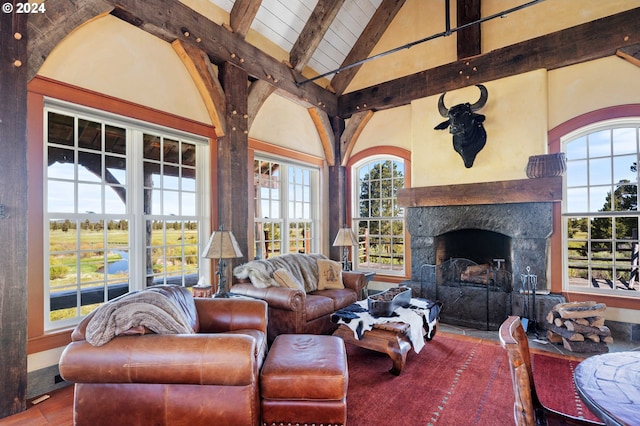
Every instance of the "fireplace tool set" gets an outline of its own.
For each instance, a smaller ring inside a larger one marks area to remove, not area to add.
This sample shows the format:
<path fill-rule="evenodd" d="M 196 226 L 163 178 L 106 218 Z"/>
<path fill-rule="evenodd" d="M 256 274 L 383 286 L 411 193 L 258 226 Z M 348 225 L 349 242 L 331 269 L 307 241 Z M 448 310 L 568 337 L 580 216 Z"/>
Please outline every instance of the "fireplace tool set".
<path fill-rule="evenodd" d="M 528 333 L 535 333 L 536 338 L 538 338 L 538 330 L 537 317 L 536 302 L 537 280 L 537 275 L 531 274 L 531 270 L 530 266 L 526 266 L 526 274 L 521 274 L 522 285 L 525 296 L 523 299 L 523 313 L 527 320 L 526 325 L 523 323 L 524 327 Z M 531 311 L 529 310 L 530 302 L 531 300 Z"/>

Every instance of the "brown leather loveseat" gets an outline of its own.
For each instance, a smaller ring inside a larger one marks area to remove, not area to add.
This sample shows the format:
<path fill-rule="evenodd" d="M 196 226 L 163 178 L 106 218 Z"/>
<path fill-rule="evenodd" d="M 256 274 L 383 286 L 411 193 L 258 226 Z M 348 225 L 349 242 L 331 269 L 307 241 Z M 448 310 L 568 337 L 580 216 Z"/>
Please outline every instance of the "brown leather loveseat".
<path fill-rule="evenodd" d="M 170 298 L 185 314 L 194 332 L 187 334 L 164 334 L 120 335 L 100 346 L 95 346 L 85 340 L 88 325 L 95 311 L 82 321 L 72 333 L 72 342 L 64 349 L 59 366 L 62 378 L 75 383 L 74 425 L 123 424 L 176 425 L 258 425 L 260 420 L 259 374 L 266 352 L 267 305 L 261 300 L 193 298 L 189 290 L 179 286 L 156 286 L 143 290 L 159 292 Z M 140 329 L 136 327 L 133 333 L 139 333 Z"/>
<path fill-rule="evenodd" d="M 271 343 L 279 334 L 331 334 L 338 325 L 330 321 L 331 314 L 337 310 L 348 306 L 361 299 L 362 290 L 366 284 L 364 273 L 349 271 L 341 271 L 340 263 L 329 260 L 326 256 L 319 254 L 304 254 L 290 253 L 263 260 L 254 260 L 233 269 L 237 281 L 231 288 L 231 292 L 265 300 L 268 304 L 268 339 Z M 324 273 L 341 276 L 334 288 L 323 288 L 322 283 Z"/>

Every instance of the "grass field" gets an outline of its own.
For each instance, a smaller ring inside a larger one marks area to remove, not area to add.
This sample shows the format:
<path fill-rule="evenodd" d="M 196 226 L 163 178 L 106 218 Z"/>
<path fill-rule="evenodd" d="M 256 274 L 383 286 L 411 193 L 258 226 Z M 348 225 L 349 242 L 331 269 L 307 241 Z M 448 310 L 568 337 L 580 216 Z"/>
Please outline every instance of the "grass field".
<path fill-rule="evenodd" d="M 50 230 L 50 266 L 49 271 L 50 275 L 49 288 L 51 293 L 70 290 L 74 291 L 81 288 L 101 287 L 105 285 L 126 282 L 130 280 L 128 264 L 129 244 L 129 232 L 125 230 L 81 230 L 71 229 L 65 230 Z M 184 273 L 191 274 L 198 272 L 198 230 L 188 230 L 183 234 L 180 230 L 168 229 L 163 233 L 161 229 L 152 231 L 149 263 L 154 275 L 178 276 Z M 51 313 L 51 321 L 77 316 L 76 308 L 57 310 Z M 109 273 L 109 265 L 122 261 L 123 268 L 120 272 Z M 81 315 L 84 315 L 94 309 L 97 305 L 82 306 Z M 138 278 L 144 281 L 144 276 Z"/>

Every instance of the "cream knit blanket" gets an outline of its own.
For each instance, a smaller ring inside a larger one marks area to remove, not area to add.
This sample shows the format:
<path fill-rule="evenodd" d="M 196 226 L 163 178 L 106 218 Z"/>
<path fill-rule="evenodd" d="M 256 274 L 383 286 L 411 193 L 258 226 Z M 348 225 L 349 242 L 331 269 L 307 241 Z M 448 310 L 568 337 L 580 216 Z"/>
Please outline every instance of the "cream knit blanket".
<path fill-rule="evenodd" d="M 238 266 L 232 271 L 237 278 L 242 279 L 249 278 L 255 287 L 265 288 L 273 286 L 277 288 L 278 284 L 273 277 L 273 273 L 279 269 L 285 269 L 295 278 L 301 283 L 304 283 L 306 293 L 317 290 L 319 276 L 317 262 L 318 259 L 327 259 L 327 257 L 321 254 L 298 254 L 290 253 L 277 256 L 264 260 L 254 260 Z"/>
<path fill-rule="evenodd" d="M 93 317 L 88 323 L 85 334 L 86 341 L 95 346 L 101 346 L 118 336 L 135 327 L 143 326 L 157 334 L 193 334 L 194 332 L 182 310 L 169 298 L 164 295 L 154 291 L 139 291 L 141 292 L 130 293 L 106 303 L 97 308 Z"/>

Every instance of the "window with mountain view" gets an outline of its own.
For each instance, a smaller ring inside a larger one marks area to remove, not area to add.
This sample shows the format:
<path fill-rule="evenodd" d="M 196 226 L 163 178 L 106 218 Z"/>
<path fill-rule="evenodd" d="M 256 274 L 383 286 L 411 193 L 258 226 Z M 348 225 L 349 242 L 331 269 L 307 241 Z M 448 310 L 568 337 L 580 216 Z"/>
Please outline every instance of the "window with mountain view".
<path fill-rule="evenodd" d="M 565 178 L 566 195 L 563 202 L 564 254 L 565 258 L 565 287 L 573 291 L 585 290 L 628 295 L 638 294 L 640 287 L 638 272 L 638 163 L 640 120 L 631 120 L 618 120 L 591 126 L 575 133 L 564 140 L 563 145 L 567 158 L 567 170 Z"/>

